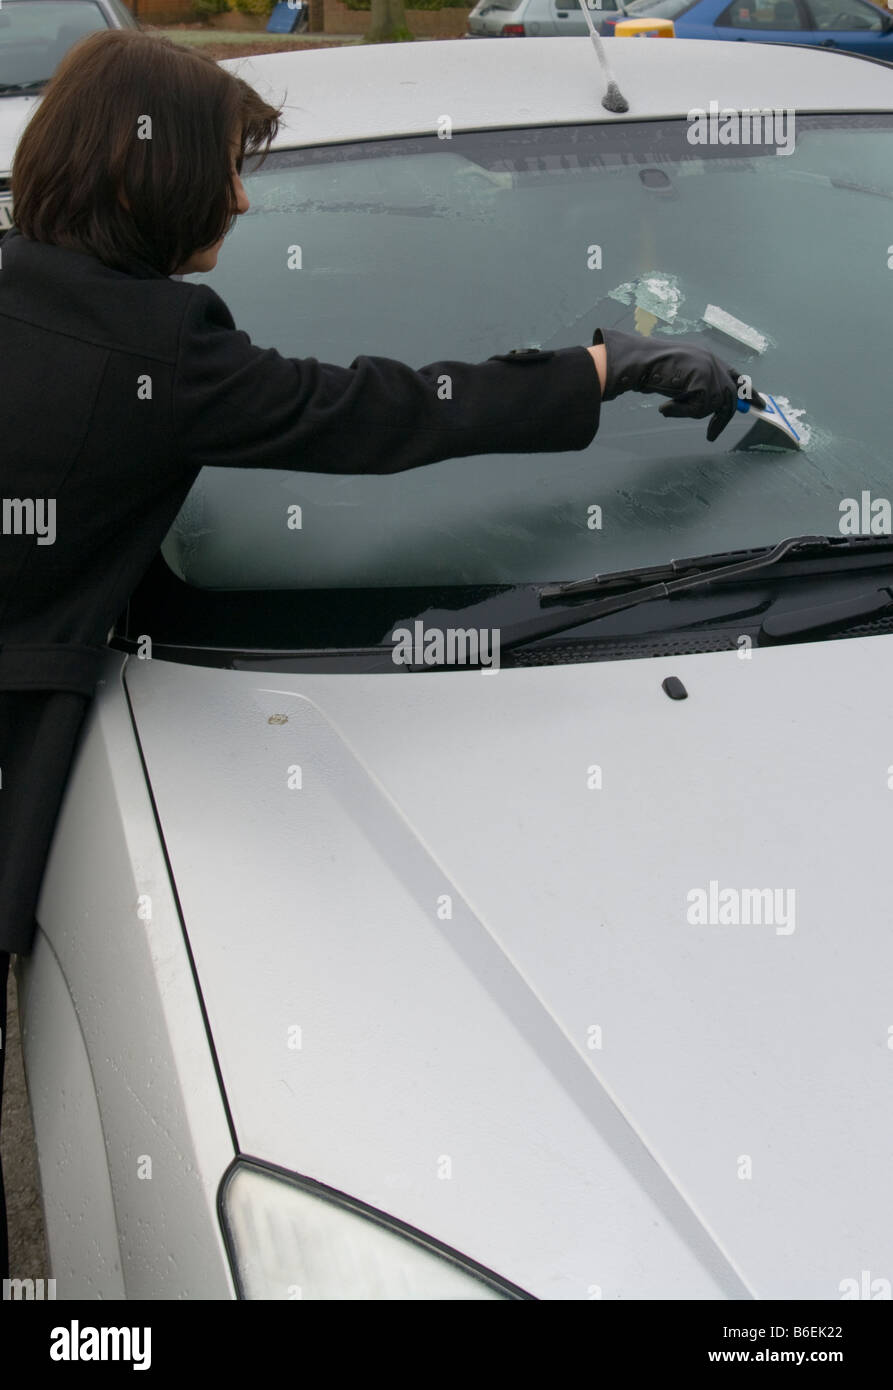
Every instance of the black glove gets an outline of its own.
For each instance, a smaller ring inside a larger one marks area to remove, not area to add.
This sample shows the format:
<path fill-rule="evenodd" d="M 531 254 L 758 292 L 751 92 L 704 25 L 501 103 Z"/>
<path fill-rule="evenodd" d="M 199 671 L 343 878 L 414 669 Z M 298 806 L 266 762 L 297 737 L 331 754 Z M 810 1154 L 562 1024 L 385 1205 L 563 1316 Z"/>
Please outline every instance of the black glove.
<path fill-rule="evenodd" d="M 648 338 L 615 330 L 595 329 L 593 344 L 603 343 L 606 350 L 606 381 L 603 399 L 610 400 L 628 390 L 646 393 L 654 392 L 671 397 L 671 402 L 659 408 L 666 418 L 701 418 L 712 414 L 706 439 L 714 441 L 736 413 L 740 373 L 702 347 L 694 343 Z M 752 392 L 750 403 L 762 409 L 767 402 L 756 392 Z"/>

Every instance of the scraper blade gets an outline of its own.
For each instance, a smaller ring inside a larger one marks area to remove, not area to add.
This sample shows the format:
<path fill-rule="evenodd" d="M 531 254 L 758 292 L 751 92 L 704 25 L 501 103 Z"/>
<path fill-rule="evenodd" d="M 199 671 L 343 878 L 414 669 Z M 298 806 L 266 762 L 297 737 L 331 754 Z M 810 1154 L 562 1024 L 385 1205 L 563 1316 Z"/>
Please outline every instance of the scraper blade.
<path fill-rule="evenodd" d="M 766 402 L 765 410 L 758 408 L 749 401 L 739 400 L 736 406 L 739 412 L 749 414 L 753 422 L 751 428 L 733 448 L 737 450 L 747 450 L 761 447 L 765 448 L 787 450 L 798 450 L 802 448 L 802 436 L 774 397 L 762 391 L 758 393 Z"/>

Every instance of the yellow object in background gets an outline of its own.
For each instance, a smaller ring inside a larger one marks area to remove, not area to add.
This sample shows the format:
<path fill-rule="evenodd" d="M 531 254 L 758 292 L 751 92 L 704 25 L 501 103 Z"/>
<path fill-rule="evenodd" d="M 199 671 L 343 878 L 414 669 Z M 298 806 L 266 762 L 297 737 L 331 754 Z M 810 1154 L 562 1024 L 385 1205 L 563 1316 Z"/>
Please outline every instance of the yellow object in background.
<path fill-rule="evenodd" d="M 675 37 L 675 27 L 673 21 L 665 18 L 638 18 L 619 21 L 614 25 L 614 37 L 657 37 L 670 38 Z"/>

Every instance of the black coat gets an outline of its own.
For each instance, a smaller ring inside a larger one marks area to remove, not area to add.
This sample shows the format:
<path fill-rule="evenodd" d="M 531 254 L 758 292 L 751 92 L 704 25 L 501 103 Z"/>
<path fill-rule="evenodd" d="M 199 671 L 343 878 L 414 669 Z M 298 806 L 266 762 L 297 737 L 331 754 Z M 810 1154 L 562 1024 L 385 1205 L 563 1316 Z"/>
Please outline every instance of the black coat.
<path fill-rule="evenodd" d="M 167 277 L 140 263 L 113 270 L 92 256 L 28 240 L 15 229 L 0 243 L 0 862 L 0 950 L 27 953 L 32 947 L 38 891 L 74 749 L 110 629 L 146 570 L 203 465 L 348 473 L 393 473 L 444 459 L 486 453 L 578 450 L 590 444 L 599 423 L 600 397 L 596 368 L 584 347 L 495 356 L 478 365 L 445 360 L 416 370 L 389 358 L 360 356 L 347 368 L 258 348 L 235 326 L 225 303 L 207 286 Z M 438 377 L 451 376 L 452 399 L 439 398 Z"/>

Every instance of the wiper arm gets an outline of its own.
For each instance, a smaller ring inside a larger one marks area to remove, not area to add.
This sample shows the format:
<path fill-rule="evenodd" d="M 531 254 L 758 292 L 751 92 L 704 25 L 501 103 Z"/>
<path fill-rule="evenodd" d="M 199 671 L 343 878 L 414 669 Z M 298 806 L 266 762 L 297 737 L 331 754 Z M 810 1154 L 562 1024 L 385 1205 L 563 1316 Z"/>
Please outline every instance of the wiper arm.
<path fill-rule="evenodd" d="M 548 636 L 555 635 L 612 614 L 714 582 L 762 571 L 776 564 L 795 551 L 822 553 L 834 548 L 848 551 L 861 548 L 860 541 L 868 547 L 889 549 L 893 543 L 890 538 L 862 537 L 850 538 L 804 535 L 786 539 L 771 547 L 765 547 L 755 552 L 727 552 L 722 556 L 670 561 L 666 565 L 618 572 L 566 585 L 549 585 L 540 590 L 540 599 L 612 587 L 622 582 L 628 583 L 665 576 L 654 582 L 568 609 L 541 614 L 503 629 L 500 634 L 500 650 L 504 651 Z M 698 567 L 712 559 L 723 561 L 706 570 Z"/>

